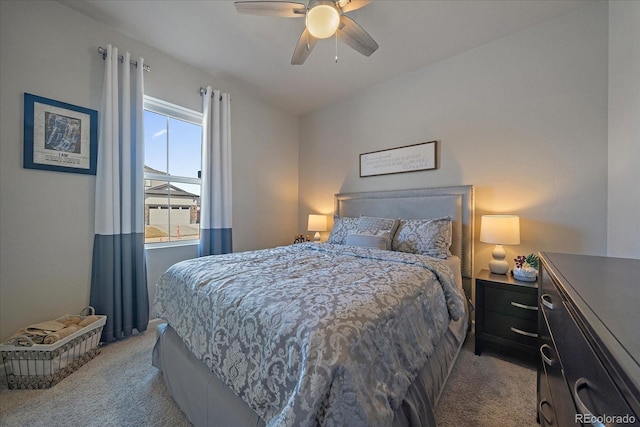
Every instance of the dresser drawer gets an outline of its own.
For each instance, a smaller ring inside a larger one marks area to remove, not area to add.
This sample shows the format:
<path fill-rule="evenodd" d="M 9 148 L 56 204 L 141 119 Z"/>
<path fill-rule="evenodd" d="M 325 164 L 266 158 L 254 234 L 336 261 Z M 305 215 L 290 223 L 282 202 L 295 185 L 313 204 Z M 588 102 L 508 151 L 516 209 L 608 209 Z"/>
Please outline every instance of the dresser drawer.
<path fill-rule="evenodd" d="M 484 332 L 491 335 L 511 341 L 519 343 L 536 348 L 537 340 L 537 321 L 533 320 L 510 316 L 495 312 L 487 311 L 484 316 Z"/>
<path fill-rule="evenodd" d="M 528 291 L 511 290 L 502 288 L 500 289 L 489 286 L 484 286 L 484 292 L 485 310 L 491 311 L 507 315 L 535 321 L 537 317 L 538 306 L 537 301 L 537 289 L 534 288 Z M 535 332 L 535 328 L 532 330 Z"/>
<path fill-rule="evenodd" d="M 539 302 L 541 307 L 551 310 L 559 307 L 562 303 L 563 299 L 553 280 L 547 271 L 543 267 L 540 271 L 540 293 Z M 551 330 L 553 331 L 554 325 L 550 323 Z M 563 320 L 555 320 L 555 322 L 561 321 Z"/>
<path fill-rule="evenodd" d="M 625 416 L 633 413 L 589 342 L 567 300 L 547 271 L 543 268 L 541 272 L 540 299 L 541 316 L 546 320 L 551 336 L 554 349 L 559 356 L 559 360 L 566 383 L 565 390 L 571 394 L 579 421 L 584 420 L 589 414 L 597 416 Z M 549 377 L 549 382 L 552 396 L 555 404 L 555 398 L 554 394 L 561 386 L 554 387 Z M 556 415 L 560 416 L 561 412 L 556 406 Z M 585 425 L 591 424 L 584 421 Z"/>
<path fill-rule="evenodd" d="M 544 312 L 541 312 L 539 330 L 539 356 L 541 359 L 540 368 L 538 369 L 539 381 L 545 380 L 550 393 L 546 396 L 544 394 L 545 390 L 542 383 L 538 384 L 539 389 L 538 408 L 542 425 L 559 426 L 572 426 L 580 425 L 575 422 L 576 410 L 572 396 L 568 387 L 567 383 L 553 338 L 548 328 L 547 321 L 544 316 Z M 543 404 L 542 399 L 547 399 L 547 403 Z M 549 419 L 552 414 L 554 419 Z"/>
<path fill-rule="evenodd" d="M 584 414 L 618 416 L 625 416 L 633 413 L 582 332 L 569 312 L 565 302 L 559 306 L 551 309 L 543 307 L 544 314 L 550 313 L 549 319 L 570 319 L 563 322 L 562 326 L 554 327 L 552 321 L 548 324 L 552 329 L 558 352 L 560 356 L 563 371 L 579 415 Z"/>
<path fill-rule="evenodd" d="M 556 417 L 553 405 L 553 401 L 550 392 L 547 376 L 544 370 L 538 370 L 538 405 L 537 412 L 539 421 L 541 426 L 556 426 Z"/>

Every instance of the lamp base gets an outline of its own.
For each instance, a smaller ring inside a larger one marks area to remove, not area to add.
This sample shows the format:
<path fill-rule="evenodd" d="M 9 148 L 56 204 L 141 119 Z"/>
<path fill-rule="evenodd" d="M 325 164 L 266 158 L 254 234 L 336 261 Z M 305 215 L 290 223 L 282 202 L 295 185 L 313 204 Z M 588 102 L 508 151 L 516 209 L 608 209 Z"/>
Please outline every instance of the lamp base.
<path fill-rule="evenodd" d="M 509 269 L 509 264 L 504 258 L 506 257 L 506 253 L 502 245 L 496 245 L 492 252 L 493 259 L 489 263 L 489 268 L 492 273 L 497 274 L 506 275 Z"/>
<path fill-rule="evenodd" d="M 319 242 L 321 238 L 320 233 L 316 231 L 316 233 L 314 235 L 314 241 Z"/>
<path fill-rule="evenodd" d="M 503 260 L 491 260 L 489 263 L 489 268 L 491 272 L 495 274 L 506 275 L 509 269 L 509 265 L 507 261 Z"/>

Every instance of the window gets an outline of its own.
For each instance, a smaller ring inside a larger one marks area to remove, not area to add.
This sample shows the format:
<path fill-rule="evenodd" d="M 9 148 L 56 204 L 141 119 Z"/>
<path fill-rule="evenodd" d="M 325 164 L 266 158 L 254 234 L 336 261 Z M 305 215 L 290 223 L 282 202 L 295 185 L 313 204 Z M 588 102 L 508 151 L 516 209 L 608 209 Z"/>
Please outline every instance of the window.
<path fill-rule="evenodd" d="M 160 243 L 199 240 L 200 206 L 200 196 L 201 182 L 200 178 L 202 134 L 202 113 L 191 110 L 149 97 L 145 96 L 144 103 L 144 133 L 145 155 L 144 181 L 145 195 L 145 243 Z"/>

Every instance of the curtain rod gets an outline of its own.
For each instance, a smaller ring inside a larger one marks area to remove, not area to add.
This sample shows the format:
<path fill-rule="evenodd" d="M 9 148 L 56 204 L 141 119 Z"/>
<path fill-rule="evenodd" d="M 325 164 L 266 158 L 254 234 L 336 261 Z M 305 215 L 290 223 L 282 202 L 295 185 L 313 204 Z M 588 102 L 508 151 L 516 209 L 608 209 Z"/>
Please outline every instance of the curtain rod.
<path fill-rule="evenodd" d="M 102 56 L 103 60 L 106 59 L 107 51 L 106 49 L 100 46 L 98 47 L 98 51 Z M 151 71 L 151 67 L 149 65 L 145 64 L 143 66 L 143 70 L 149 72 Z M 136 67 L 138 66 L 138 62 L 136 61 L 130 60 L 130 64 L 135 66 Z M 118 58 L 120 62 L 124 62 L 124 58 L 123 55 L 118 55 Z"/>
<path fill-rule="evenodd" d="M 206 88 L 202 87 L 200 87 L 200 95 L 203 96 L 206 92 Z M 214 95 L 213 91 L 212 90 L 211 97 L 215 96 Z M 222 96 L 220 94 L 219 99 L 220 100 L 222 100 Z"/>

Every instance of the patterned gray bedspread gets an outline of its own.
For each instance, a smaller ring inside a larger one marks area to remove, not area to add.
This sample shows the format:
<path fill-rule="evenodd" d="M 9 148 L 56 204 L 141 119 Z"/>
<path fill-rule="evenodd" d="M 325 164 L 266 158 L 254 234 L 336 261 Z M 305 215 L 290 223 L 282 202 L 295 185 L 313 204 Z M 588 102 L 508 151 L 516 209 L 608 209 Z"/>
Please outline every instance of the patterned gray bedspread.
<path fill-rule="evenodd" d="M 349 246 L 311 243 L 187 260 L 173 266 L 161 277 L 154 305 L 154 314 L 168 321 L 184 341 L 187 347 L 271 426 L 307 426 L 320 425 L 379 426 L 392 424 L 394 411 L 401 403 L 410 385 L 438 342 L 451 319 L 456 320 L 464 314 L 464 302 L 457 288 L 454 274 L 442 261 L 418 255 Z"/>

